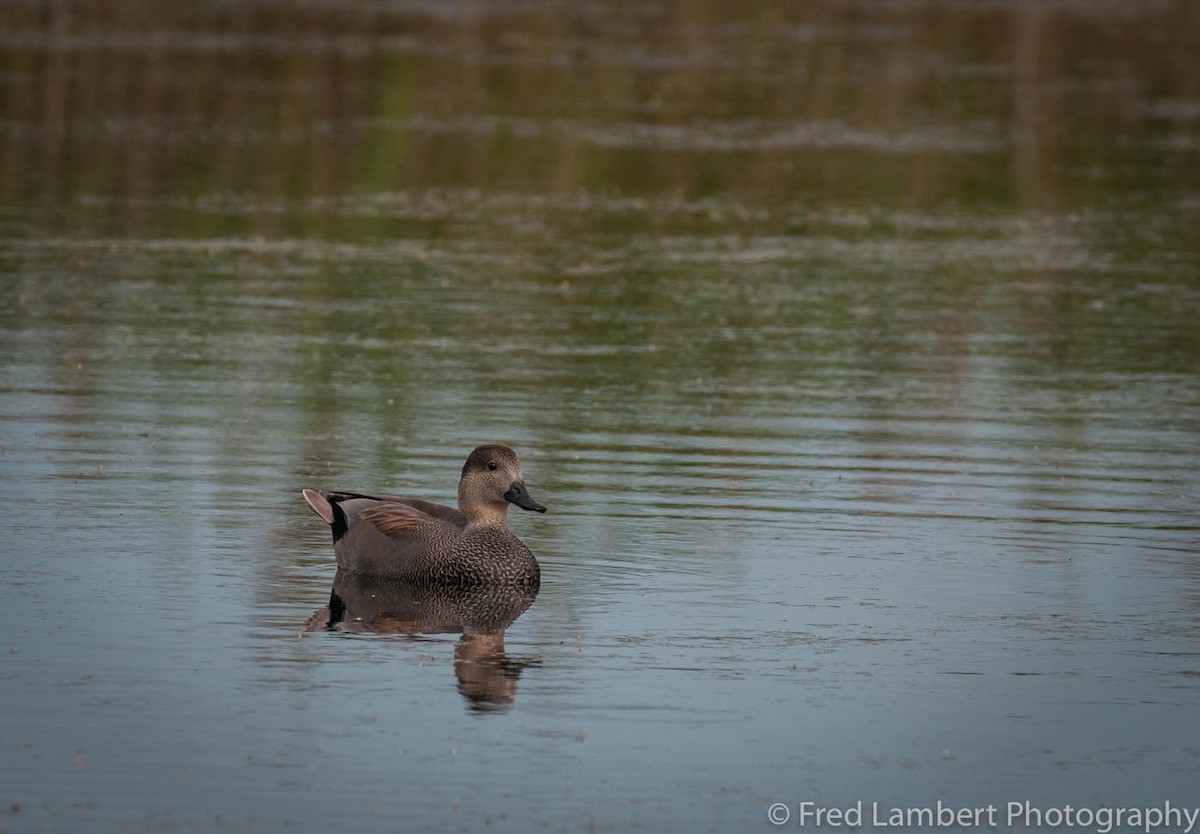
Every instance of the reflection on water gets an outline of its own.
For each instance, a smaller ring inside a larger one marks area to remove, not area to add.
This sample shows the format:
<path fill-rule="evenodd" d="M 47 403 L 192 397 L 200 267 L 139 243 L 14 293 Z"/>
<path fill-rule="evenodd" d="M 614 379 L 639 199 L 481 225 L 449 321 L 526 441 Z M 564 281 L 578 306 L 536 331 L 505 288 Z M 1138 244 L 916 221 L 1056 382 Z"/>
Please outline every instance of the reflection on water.
<path fill-rule="evenodd" d="M 489 587 L 420 586 L 393 579 L 337 571 L 328 605 L 311 615 L 301 633 L 335 632 L 340 633 L 416 636 L 445 633 L 462 633 L 454 649 L 453 663 L 459 690 L 475 710 L 509 706 L 514 702 L 520 672 L 533 661 L 510 658 L 504 650 L 504 632 L 534 601 L 538 590 L 508 585 Z"/>
<path fill-rule="evenodd" d="M 233 234 L 318 237 L 411 236 L 414 225 L 439 238 L 481 218 L 494 231 L 527 239 L 548 225 L 558 234 L 698 224 L 710 234 L 765 226 L 781 233 L 802 232 L 829 212 L 868 228 L 900 210 L 930 233 L 947 218 L 923 216 L 950 203 L 986 211 L 1127 211 L 1151 182 L 1161 199 L 1194 218 L 1187 188 L 1194 186 L 1196 21 L 1188 2 L 1122 3 L 825 3 L 560 4 L 549 0 L 490 9 L 456 2 L 451 11 L 407 4 L 310 4 L 302 11 L 269 3 L 172 5 L 105 0 L 82 5 L 6 3 L 0 194 L 6 205 L 29 204 L 70 235 L 144 238 L 162 231 L 215 240 Z M 1120 235 L 1151 245 L 1162 229 L 1125 227 Z M 560 211 L 563 202 L 600 211 Z"/>
<path fill-rule="evenodd" d="M 608 2 L 46 2 L 0 3 L 0 495 L 13 533 L 0 541 L 0 809 L 3 828 L 54 831 L 271 830 L 754 831 L 772 802 L 887 803 L 1194 804 L 1200 697 L 1200 235 L 1200 21 L 1191 2 Z M 444 474 L 484 441 L 517 446 L 552 514 L 510 521 L 543 565 L 537 604 L 482 624 L 462 604 L 336 578 L 327 535 L 294 495 L 315 482 L 454 501 Z M 318 632 L 295 632 L 336 582 Z"/>

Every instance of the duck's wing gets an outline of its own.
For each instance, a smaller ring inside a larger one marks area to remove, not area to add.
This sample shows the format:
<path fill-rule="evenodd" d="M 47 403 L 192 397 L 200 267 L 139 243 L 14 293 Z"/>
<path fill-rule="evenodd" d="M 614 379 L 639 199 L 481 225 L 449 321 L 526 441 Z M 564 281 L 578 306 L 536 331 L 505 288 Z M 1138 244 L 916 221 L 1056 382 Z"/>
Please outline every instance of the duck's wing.
<path fill-rule="evenodd" d="M 448 523 L 410 504 L 391 500 L 379 500 L 371 503 L 367 506 L 358 508 L 357 518 L 362 522 L 368 523 L 381 533 L 394 540 L 403 541 L 415 535 L 420 535 L 425 531 L 432 532 Z"/>
<path fill-rule="evenodd" d="M 404 505 L 415 509 L 425 514 L 452 524 L 459 529 L 464 529 L 467 525 L 467 519 L 459 510 L 443 505 L 419 499 L 390 496 L 383 496 L 379 500 Z"/>
<path fill-rule="evenodd" d="M 467 526 L 467 518 L 458 510 L 447 506 L 419 499 L 394 496 L 376 496 L 346 491 L 319 491 L 305 488 L 302 493 L 307 503 L 324 521 L 332 526 L 337 526 L 337 513 L 333 506 L 355 499 L 364 499 L 371 502 L 405 505 L 432 517 L 449 523 L 462 530 Z"/>
<path fill-rule="evenodd" d="M 330 517 L 335 553 L 339 567 L 356 573 L 418 578 L 424 575 L 442 560 L 461 530 L 455 522 L 456 511 L 423 501 L 372 496 L 347 492 L 308 493 L 304 496 L 322 518 Z M 432 507 L 435 512 L 425 512 L 421 507 Z"/>

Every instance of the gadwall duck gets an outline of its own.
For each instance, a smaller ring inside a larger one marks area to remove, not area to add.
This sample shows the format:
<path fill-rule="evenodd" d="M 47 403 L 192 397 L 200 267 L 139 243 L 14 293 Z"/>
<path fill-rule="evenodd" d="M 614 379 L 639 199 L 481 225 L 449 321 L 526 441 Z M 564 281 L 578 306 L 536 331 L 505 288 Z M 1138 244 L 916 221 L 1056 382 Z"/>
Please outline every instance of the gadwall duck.
<path fill-rule="evenodd" d="M 350 492 L 303 489 L 302 493 L 309 506 L 331 527 L 338 568 L 353 573 L 392 577 L 418 583 L 455 584 L 510 583 L 535 588 L 540 584 L 540 567 L 530 550 L 507 528 L 507 504 L 543 513 L 547 508 L 533 499 L 525 485 L 518 458 L 512 450 L 499 444 L 476 447 L 464 465 L 458 487 L 458 509 L 412 498 L 364 495 Z"/>

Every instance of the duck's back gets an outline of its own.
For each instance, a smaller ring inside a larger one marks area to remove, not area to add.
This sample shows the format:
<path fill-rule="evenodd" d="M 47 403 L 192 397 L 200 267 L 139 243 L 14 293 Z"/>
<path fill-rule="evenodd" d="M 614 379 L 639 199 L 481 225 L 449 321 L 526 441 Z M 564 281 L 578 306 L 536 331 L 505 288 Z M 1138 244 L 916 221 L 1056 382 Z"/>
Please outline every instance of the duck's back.
<path fill-rule="evenodd" d="M 395 577 L 415 581 L 430 578 L 436 567 L 448 559 L 455 539 L 467 522 L 456 510 L 429 502 L 386 496 L 379 497 L 345 492 L 320 492 L 330 506 L 332 535 L 338 567 L 353 573 Z"/>

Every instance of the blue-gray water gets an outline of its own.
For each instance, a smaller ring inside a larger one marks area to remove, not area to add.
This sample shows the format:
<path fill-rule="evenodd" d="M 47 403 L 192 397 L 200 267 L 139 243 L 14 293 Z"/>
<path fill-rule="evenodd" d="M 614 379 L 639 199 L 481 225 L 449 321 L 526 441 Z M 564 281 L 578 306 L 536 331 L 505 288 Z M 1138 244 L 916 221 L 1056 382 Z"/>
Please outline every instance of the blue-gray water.
<path fill-rule="evenodd" d="M 904 3 L 633 5 L 519 4 L 201 4 L 193 8 L 15 3 L 0 12 L 0 495 L 6 517 L 0 559 L 0 831 L 770 831 L 769 805 L 820 804 L 1110 806 L 1200 805 L 1200 181 L 1198 21 L 1187 3 Z M 405 494 L 451 503 L 464 456 L 483 441 L 513 445 L 546 516 L 511 511 L 510 523 L 542 561 L 542 592 L 478 663 L 459 634 L 380 634 L 355 626 L 315 631 L 335 574 L 327 528 L 298 497 L 305 485 Z"/>

